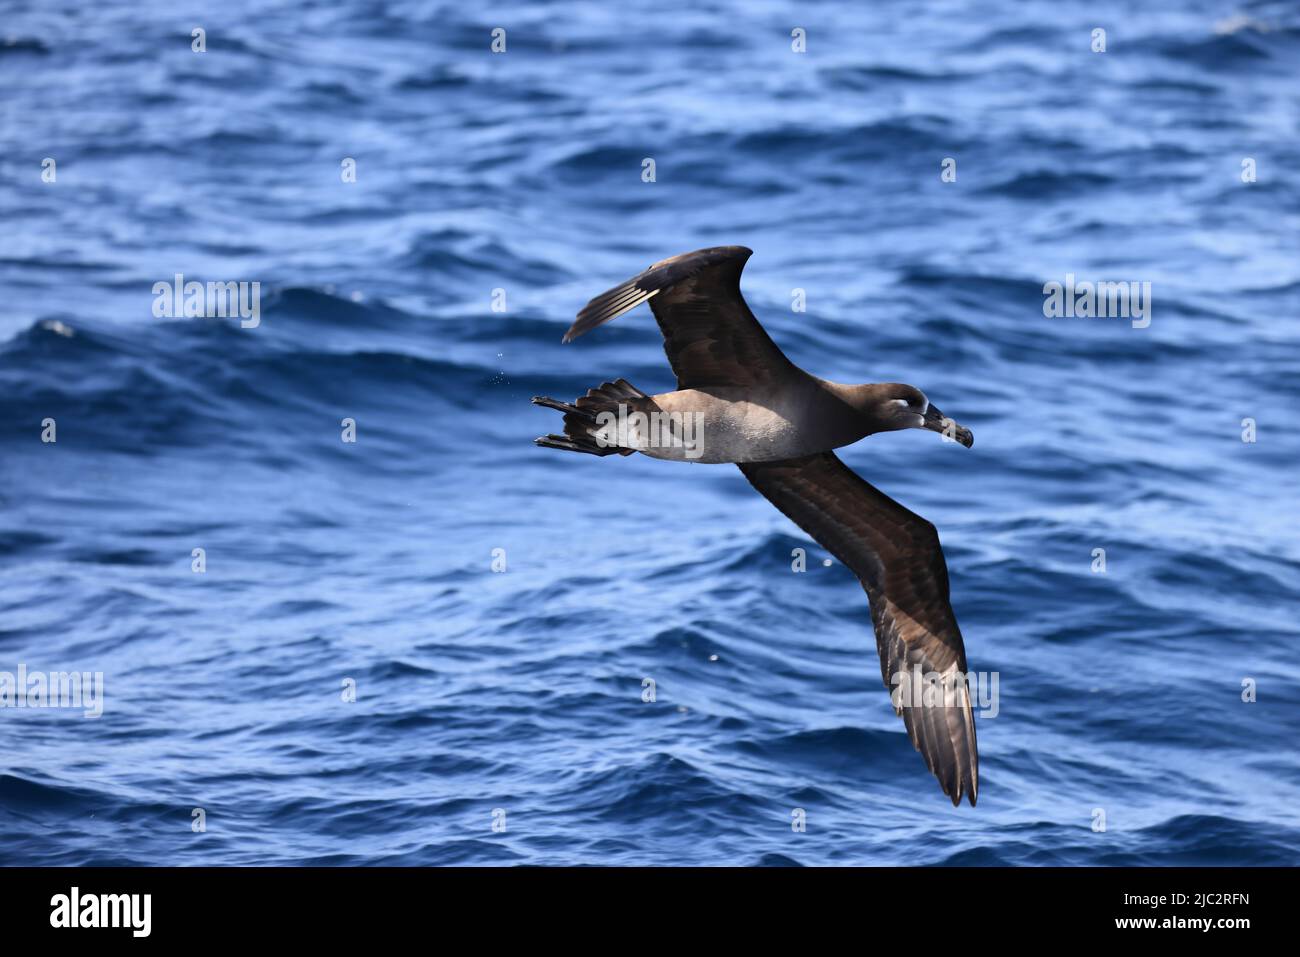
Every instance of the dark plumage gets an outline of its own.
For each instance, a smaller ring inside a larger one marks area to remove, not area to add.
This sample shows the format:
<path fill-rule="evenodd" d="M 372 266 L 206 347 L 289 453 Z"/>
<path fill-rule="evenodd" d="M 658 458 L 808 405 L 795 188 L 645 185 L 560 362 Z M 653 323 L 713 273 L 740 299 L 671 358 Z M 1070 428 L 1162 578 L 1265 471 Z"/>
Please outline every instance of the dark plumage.
<path fill-rule="evenodd" d="M 741 295 L 739 285 L 741 272 L 752 251 L 738 245 L 701 250 L 665 259 L 612 290 L 591 300 L 580 312 L 562 340 L 566 343 L 648 300 L 663 335 L 666 352 L 681 389 L 762 384 L 789 373 L 794 368 L 753 315 Z"/>
<path fill-rule="evenodd" d="M 978 787 L 978 759 L 973 712 L 965 676 L 967 665 L 961 633 L 950 605 L 946 564 L 935 527 L 866 482 L 841 462 L 832 451 L 802 458 L 768 463 L 743 463 L 738 466 L 757 490 L 854 573 L 868 595 L 885 688 L 894 690 L 894 675 L 904 674 L 894 711 L 902 715 L 910 738 L 955 806 L 965 792 L 974 806 Z M 919 664 L 923 675 L 953 674 L 951 687 L 941 687 L 945 703 L 929 707 L 912 690 L 913 668 Z M 919 698 L 921 706 L 903 706 Z"/>
<path fill-rule="evenodd" d="M 978 790 L 978 752 L 963 640 L 950 604 L 946 562 L 934 527 L 850 471 L 831 450 L 878 432 L 917 428 L 938 432 L 969 448 L 972 433 L 946 417 L 915 387 L 898 383 L 843 385 L 813 377 L 789 361 L 752 314 L 739 291 L 740 275 L 751 250 L 727 245 L 668 258 L 589 302 L 565 335 L 565 343 L 648 300 L 663 335 L 665 351 L 678 380 L 678 391 L 650 397 L 622 379 L 602 385 L 570 404 L 539 396 L 533 402 L 564 412 L 565 433 L 537 439 L 539 445 L 600 455 L 638 451 L 664 459 L 692 458 L 674 448 L 602 426 L 601 416 L 629 413 L 695 416 L 713 428 L 698 461 L 735 463 L 759 492 L 857 575 L 868 596 L 884 681 L 913 743 L 955 806 L 965 795 L 974 806 Z"/>

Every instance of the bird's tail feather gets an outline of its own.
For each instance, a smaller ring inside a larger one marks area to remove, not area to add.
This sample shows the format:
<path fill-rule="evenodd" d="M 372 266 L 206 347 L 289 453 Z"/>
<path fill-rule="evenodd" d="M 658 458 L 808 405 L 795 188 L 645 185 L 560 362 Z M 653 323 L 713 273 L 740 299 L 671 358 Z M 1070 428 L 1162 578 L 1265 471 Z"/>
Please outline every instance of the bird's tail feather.
<path fill-rule="evenodd" d="M 648 396 L 621 377 L 613 382 L 603 383 L 570 403 L 543 396 L 533 397 L 532 403 L 564 413 L 564 433 L 539 437 L 534 441 L 541 446 L 602 456 L 613 454 L 630 455 L 635 449 L 617 445 L 617 433 L 601 423 L 598 417 L 603 413 L 611 413 L 616 416 L 629 411 L 643 411 L 654 405 Z"/>

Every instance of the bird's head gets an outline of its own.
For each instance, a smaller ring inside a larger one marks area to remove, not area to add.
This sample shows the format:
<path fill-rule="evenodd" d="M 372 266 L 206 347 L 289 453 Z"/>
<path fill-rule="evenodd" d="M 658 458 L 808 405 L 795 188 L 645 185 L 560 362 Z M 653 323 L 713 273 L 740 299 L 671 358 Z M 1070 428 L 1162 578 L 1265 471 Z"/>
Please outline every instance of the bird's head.
<path fill-rule="evenodd" d="M 973 445 L 973 435 L 971 431 L 944 415 L 920 389 L 904 383 L 883 383 L 867 386 L 865 392 L 866 401 L 860 409 L 877 422 L 876 431 L 890 431 L 917 428 L 936 432 L 968 448 Z"/>

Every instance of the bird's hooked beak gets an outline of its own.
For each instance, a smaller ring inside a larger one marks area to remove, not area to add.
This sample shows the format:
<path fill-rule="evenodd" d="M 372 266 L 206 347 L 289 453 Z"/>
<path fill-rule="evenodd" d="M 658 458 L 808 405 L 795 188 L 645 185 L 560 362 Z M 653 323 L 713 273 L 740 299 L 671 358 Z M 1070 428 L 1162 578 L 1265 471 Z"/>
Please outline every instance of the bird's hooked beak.
<path fill-rule="evenodd" d="M 968 448 L 973 445 L 973 432 L 947 417 L 934 405 L 930 403 L 923 417 L 922 428 L 939 433 L 949 440 L 955 441 Z"/>

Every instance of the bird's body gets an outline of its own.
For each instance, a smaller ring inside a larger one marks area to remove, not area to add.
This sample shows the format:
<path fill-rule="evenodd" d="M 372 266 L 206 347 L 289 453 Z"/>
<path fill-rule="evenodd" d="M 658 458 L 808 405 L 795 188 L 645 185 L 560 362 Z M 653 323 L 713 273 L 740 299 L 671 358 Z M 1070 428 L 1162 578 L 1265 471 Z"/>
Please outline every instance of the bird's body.
<path fill-rule="evenodd" d="M 845 414 L 845 399 L 834 391 L 834 385 L 796 369 L 799 373 L 778 384 L 761 388 L 713 387 L 706 389 L 684 389 L 652 396 L 651 402 L 657 411 L 694 422 L 701 454 L 692 458 L 683 446 L 668 444 L 637 449 L 650 457 L 710 464 L 755 462 L 785 459 L 852 444 L 867 435 L 867 425 Z M 801 423 L 813 423 L 815 428 L 801 427 Z"/>
<path fill-rule="evenodd" d="M 734 463 L 761 494 L 854 571 L 868 595 L 884 680 L 912 740 L 955 805 L 965 794 L 974 805 L 978 786 L 978 760 L 963 641 L 949 602 L 947 571 L 935 528 L 855 475 L 831 451 L 878 432 L 921 427 L 969 448 L 974 436 L 941 413 L 918 388 L 900 383 L 838 384 L 811 375 L 789 361 L 750 312 L 739 290 L 740 272 L 752 251 L 733 245 L 706 249 L 666 259 L 588 303 L 566 334 L 566 342 L 648 300 L 664 335 L 666 352 L 678 379 L 678 390 L 650 396 L 622 379 L 602 384 L 571 404 L 540 396 L 532 401 L 564 413 L 564 432 L 537 439 L 539 445 L 601 456 L 639 452 L 658 459 L 715 464 Z"/>

